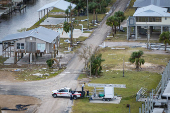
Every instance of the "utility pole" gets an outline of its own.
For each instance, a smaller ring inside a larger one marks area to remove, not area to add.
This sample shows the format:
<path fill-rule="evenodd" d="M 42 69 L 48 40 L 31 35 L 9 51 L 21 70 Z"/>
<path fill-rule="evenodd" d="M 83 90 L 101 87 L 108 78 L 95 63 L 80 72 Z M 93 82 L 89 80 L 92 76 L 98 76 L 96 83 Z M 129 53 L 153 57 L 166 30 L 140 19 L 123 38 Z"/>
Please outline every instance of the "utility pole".
<path fill-rule="evenodd" d="M 70 2 L 70 8 L 69 6 L 70 14 L 70 20 L 69 20 L 71 24 L 70 28 L 71 26 L 71 30 L 70 43 L 70 49 L 72 52 L 73 46 L 72 47 L 73 44 L 73 29 L 72 16 L 72 12 L 71 8 L 72 10 L 71 4 Z"/>
<path fill-rule="evenodd" d="M 123 59 L 123 78 L 124 76 L 124 57 Z"/>
<path fill-rule="evenodd" d="M 89 29 L 89 20 L 88 7 L 88 0 L 87 1 L 87 19 L 88 31 Z"/>
<path fill-rule="evenodd" d="M 70 17 L 71 15 L 71 43 L 70 48 L 71 46 L 71 52 L 73 48 L 73 29 L 72 16 L 72 11 Z"/>

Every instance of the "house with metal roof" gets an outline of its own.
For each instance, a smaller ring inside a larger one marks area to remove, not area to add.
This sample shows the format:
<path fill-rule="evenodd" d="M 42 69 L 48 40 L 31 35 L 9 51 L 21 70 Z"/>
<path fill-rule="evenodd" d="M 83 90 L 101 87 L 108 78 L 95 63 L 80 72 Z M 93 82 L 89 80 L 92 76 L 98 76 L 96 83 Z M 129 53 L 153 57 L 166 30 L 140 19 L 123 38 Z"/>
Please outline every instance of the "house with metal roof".
<path fill-rule="evenodd" d="M 167 12 L 170 12 L 170 0 L 136 0 L 134 3 L 133 7 L 139 8 L 144 7 L 150 5 L 155 5 L 163 8 L 167 8 L 168 9 Z"/>
<path fill-rule="evenodd" d="M 58 48 L 59 44 L 60 33 L 54 31 L 46 28 L 44 27 L 39 27 L 32 30 L 27 31 L 15 34 L 8 35 L 0 40 L 1 42 L 2 40 L 2 52 L 4 57 L 12 57 L 12 53 L 14 55 L 15 59 L 14 58 L 14 63 L 16 63 L 19 59 L 19 57 L 22 58 L 25 52 L 31 54 L 28 56 L 30 56 L 29 60 L 32 61 L 32 55 L 35 56 L 37 56 L 39 53 L 41 57 L 43 53 L 50 53 L 53 51 L 54 51 L 56 45 Z"/>
<path fill-rule="evenodd" d="M 129 17 L 127 20 L 127 39 L 133 38 L 138 39 L 142 37 L 144 37 L 149 40 L 151 36 L 152 36 L 157 39 L 159 38 L 159 35 L 164 31 L 170 31 L 170 13 L 167 12 L 167 8 L 163 8 L 158 6 L 153 5 L 149 5 L 149 6 L 142 7 L 137 9 L 133 16 L 134 17 Z M 158 38 L 156 38 L 157 36 Z M 135 37 L 132 37 L 133 36 Z"/>
<path fill-rule="evenodd" d="M 69 6 L 71 6 L 71 10 L 75 8 L 76 6 L 76 5 L 70 2 L 63 0 L 58 0 L 54 2 L 52 2 L 50 3 L 45 5 L 39 9 L 37 10 L 39 14 L 39 19 L 43 17 L 42 13 L 44 10 L 44 17 L 45 15 L 46 10 L 45 12 L 46 9 L 47 11 L 47 16 L 48 18 L 48 13 L 50 10 L 51 9 L 56 8 L 60 9 L 64 11 L 67 9 L 68 9 Z"/>

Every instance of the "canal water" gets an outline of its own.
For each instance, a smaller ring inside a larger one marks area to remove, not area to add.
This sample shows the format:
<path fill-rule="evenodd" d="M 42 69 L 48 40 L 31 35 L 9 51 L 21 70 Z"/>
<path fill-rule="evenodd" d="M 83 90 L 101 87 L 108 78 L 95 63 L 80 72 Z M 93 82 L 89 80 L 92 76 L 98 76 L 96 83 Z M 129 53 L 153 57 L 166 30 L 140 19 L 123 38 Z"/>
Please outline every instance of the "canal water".
<path fill-rule="evenodd" d="M 0 17 L 0 39 L 2 39 L 4 37 L 9 34 L 14 34 L 18 32 L 16 31 L 22 28 L 28 28 L 32 26 L 33 24 L 37 22 L 39 18 L 39 14 L 38 14 L 37 10 L 44 6 L 46 4 L 50 3 L 54 1 L 57 1 L 55 0 L 36 0 L 36 2 L 30 2 L 26 4 L 27 6 L 26 8 L 26 12 L 21 11 L 21 13 L 17 12 L 18 13 L 14 13 L 10 16 L 6 16 Z"/>

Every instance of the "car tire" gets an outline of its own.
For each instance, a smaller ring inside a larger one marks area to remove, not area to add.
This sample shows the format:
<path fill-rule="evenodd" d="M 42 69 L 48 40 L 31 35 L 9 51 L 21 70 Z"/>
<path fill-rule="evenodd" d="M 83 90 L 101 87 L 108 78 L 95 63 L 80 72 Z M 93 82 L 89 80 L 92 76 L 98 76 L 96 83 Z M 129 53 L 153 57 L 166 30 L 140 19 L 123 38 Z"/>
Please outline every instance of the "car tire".
<path fill-rule="evenodd" d="M 53 94 L 53 97 L 56 98 L 57 96 L 57 94 Z"/>
<path fill-rule="evenodd" d="M 73 99 L 76 100 L 77 98 L 76 94 L 75 96 L 74 94 Z"/>

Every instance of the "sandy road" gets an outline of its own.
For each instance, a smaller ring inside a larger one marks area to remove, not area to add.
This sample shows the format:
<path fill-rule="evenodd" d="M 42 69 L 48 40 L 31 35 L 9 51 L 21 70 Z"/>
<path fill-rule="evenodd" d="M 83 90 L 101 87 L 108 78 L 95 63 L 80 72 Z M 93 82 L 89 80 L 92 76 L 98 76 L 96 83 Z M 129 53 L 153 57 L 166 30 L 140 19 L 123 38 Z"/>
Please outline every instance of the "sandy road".
<path fill-rule="evenodd" d="M 54 89 L 58 89 L 65 86 L 70 87 L 74 90 L 75 89 L 79 90 L 77 80 L 76 80 L 79 75 L 78 73 L 80 73 L 84 66 L 84 61 L 82 60 L 80 61 L 76 53 L 74 56 L 67 66 L 66 70 L 57 76 L 53 78 L 46 80 L 27 82 L 12 83 L 8 82 L 0 82 L 0 94 L 13 95 L 18 95 L 33 96 L 41 99 L 43 101 L 42 102 L 41 106 L 39 106 L 36 112 L 39 113 L 65 113 L 69 111 L 71 107 L 72 103 L 72 101 L 67 98 L 56 98 L 54 99 L 51 95 L 51 91 Z M 84 40 L 84 44 L 88 46 L 91 45 L 92 45 L 92 50 L 94 51 L 96 47 L 101 44 L 106 37 L 107 33 L 112 29 L 104 23 L 106 22 L 103 22 L 103 24 L 95 30 L 91 36 L 85 42 Z M 115 5 L 115 11 L 124 11 L 125 7 L 126 7 L 129 0 L 118 0 Z M 106 19 L 102 20 L 105 21 Z"/>

